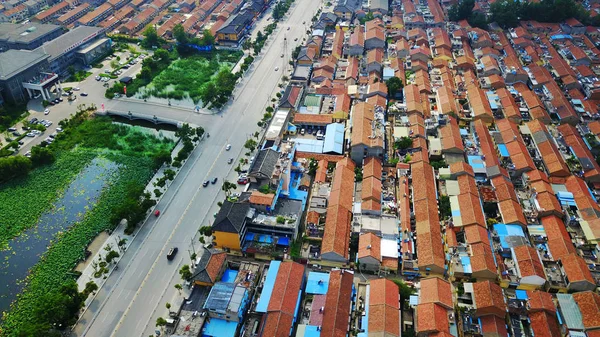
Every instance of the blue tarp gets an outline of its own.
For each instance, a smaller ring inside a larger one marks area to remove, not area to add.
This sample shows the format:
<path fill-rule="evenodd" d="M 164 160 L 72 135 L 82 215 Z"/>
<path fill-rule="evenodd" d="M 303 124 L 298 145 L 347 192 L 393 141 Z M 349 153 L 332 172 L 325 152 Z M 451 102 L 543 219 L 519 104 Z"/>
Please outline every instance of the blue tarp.
<path fill-rule="evenodd" d="M 510 155 L 505 144 L 498 144 L 498 148 L 501 155 L 501 156 L 505 157 L 509 157 Z"/>
<path fill-rule="evenodd" d="M 559 201 L 562 205 L 576 206 L 576 203 L 575 203 L 573 194 L 570 192 L 563 191 L 559 191 L 556 195 Z"/>
<path fill-rule="evenodd" d="M 238 271 L 230 269 L 226 269 L 221 279 L 221 282 L 229 283 L 233 283 L 238 274 Z"/>
<path fill-rule="evenodd" d="M 334 123 L 327 125 L 323 147 L 323 153 L 330 153 L 341 154 L 343 153 L 344 133 L 344 125 L 337 123 Z"/>
<path fill-rule="evenodd" d="M 303 337 L 320 337 L 320 329 L 319 331 L 317 326 L 315 326 L 307 325 L 305 328 Z"/>
<path fill-rule="evenodd" d="M 289 238 L 285 237 L 280 237 L 277 242 L 277 245 L 288 246 L 289 246 Z"/>
<path fill-rule="evenodd" d="M 237 322 L 223 320 L 221 319 L 212 318 L 206 322 L 203 328 L 202 333 L 202 337 L 234 337 L 237 329 Z"/>
<path fill-rule="evenodd" d="M 469 256 L 462 256 L 460 257 L 462 268 L 463 266 L 463 271 L 466 273 L 472 273 L 472 269 L 471 265 L 470 258 Z"/>
<path fill-rule="evenodd" d="M 479 169 L 485 169 L 485 163 L 482 158 L 481 156 L 477 155 L 470 155 L 472 156 L 468 156 L 468 161 L 474 170 Z"/>
<path fill-rule="evenodd" d="M 245 237 L 245 241 L 253 241 L 254 239 L 254 233 L 247 233 Z"/>
<path fill-rule="evenodd" d="M 516 236 L 525 237 L 522 227 L 518 225 L 500 224 L 495 224 L 494 229 L 497 233 L 500 239 L 500 243 L 503 249 L 507 249 L 511 248 L 511 247 L 506 240 L 507 237 L 512 236 Z"/>
<path fill-rule="evenodd" d="M 258 242 L 263 243 L 267 243 L 269 244 L 273 242 L 273 238 L 269 235 L 263 234 L 258 236 Z"/>
<path fill-rule="evenodd" d="M 267 276 L 264 284 L 262 292 L 259 299 L 255 310 L 262 313 L 266 312 L 274 286 L 277 275 L 281 262 L 279 261 L 271 261 L 269 268 L 267 272 Z"/>
<path fill-rule="evenodd" d="M 468 130 L 461 128 L 460 129 L 460 135 L 463 136 L 468 136 Z"/>
<path fill-rule="evenodd" d="M 315 272 L 311 271 L 308 276 L 306 287 L 306 294 L 326 294 L 328 289 L 329 279 L 329 273 Z"/>
<path fill-rule="evenodd" d="M 517 300 L 526 300 L 528 299 L 527 292 L 524 290 L 516 290 L 515 292 Z"/>

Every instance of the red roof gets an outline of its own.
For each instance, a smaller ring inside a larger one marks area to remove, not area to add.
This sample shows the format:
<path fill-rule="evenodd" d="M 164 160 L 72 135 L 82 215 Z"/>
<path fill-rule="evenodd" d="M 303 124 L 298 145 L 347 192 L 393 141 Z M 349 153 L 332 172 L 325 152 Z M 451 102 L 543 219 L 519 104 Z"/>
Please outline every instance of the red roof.
<path fill-rule="evenodd" d="M 533 291 L 529 290 L 527 293 L 529 306 L 529 310 L 533 312 L 534 311 L 546 311 L 552 313 L 556 313 L 556 308 L 553 302 L 551 294 L 543 291 L 537 290 Z"/>
<path fill-rule="evenodd" d="M 453 299 L 452 295 L 451 284 L 447 281 L 437 277 L 430 278 L 421 280 L 420 285 L 420 297 L 419 302 L 420 304 L 433 303 L 439 304 L 449 309 L 453 309 Z"/>
<path fill-rule="evenodd" d="M 488 337 L 503 337 L 508 336 L 508 334 L 505 321 L 503 317 L 502 318 L 492 315 L 488 315 L 486 316 L 480 317 L 481 325 L 481 330 L 484 336 Z"/>
<path fill-rule="evenodd" d="M 600 295 L 594 292 L 590 291 L 583 292 L 574 293 L 573 297 L 577 303 L 581 312 L 583 324 L 586 329 L 595 329 L 600 327 Z"/>
<path fill-rule="evenodd" d="M 526 245 L 521 245 L 513 248 L 516 261 L 518 265 L 520 274 L 521 277 L 534 276 L 538 276 L 544 279 L 546 278 L 543 266 L 541 262 L 538 254 L 536 249 L 530 246 Z"/>
<path fill-rule="evenodd" d="M 268 305 L 265 323 L 262 330 L 261 336 L 270 337 L 288 337 L 290 332 L 295 314 L 296 305 L 304 278 L 304 273 L 305 269 L 303 265 L 293 262 L 282 262 L 279 267 L 276 279 L 273 288 L 271 297 Z"/>
<path fill-rule="evenodd" d="M 397 285 L 389 279 L 375 279 L 370 281 L 369 312 L 368 322 L 369 332 L 375 334 L 379 333 L 384 334 L 389 337 L 400 337 L 400 319 L 399 294 Z"/>
<path fill-rule="evenodd" d="M 596 284 L 587 265 L 584 259 L 575 253 L 572 253 L 561 258 L 561 259 L 565 273 L 570 283 L 577 282 L 589 282 L 592 286 Z"/>
<path fill-rule="evenodd" d="M 562 336 L 560 328 L 555 314 L 551 314 L 547 312 L 529 312 L 529 318 L 531 327 L 535 336 L 556 337 L 560 337 Z"/>
<path fill-rule="evenodd" d="M 321 337 L 341 337 L 346 336 L 348 332 L 352 291 L 354 273 L 340 270 L 333 270 L 330 274 L 326 300 L 321 329 Z"/>
<path fill-rule="evenodd" d="M 505 317 L 506 313 L 506 304 L 504 300 L 504 296 L 501 287 L 494 282 L 488 281 L 480 282 L 473 283 L 474 300 L 476 308 L 476 316 L 478 317 L 491 314 L 500 317 Z"/>
<path fill-rule="evenodd" d="M 419 304 L 417 307 L 417 322 L 416 331 L 420 334 L 430 332 L 428 333 L 437 332 L 449 332 L 448 315 L 448 310 L 440 305 L 435 303 L 426 303 L 424 304 Z"/>

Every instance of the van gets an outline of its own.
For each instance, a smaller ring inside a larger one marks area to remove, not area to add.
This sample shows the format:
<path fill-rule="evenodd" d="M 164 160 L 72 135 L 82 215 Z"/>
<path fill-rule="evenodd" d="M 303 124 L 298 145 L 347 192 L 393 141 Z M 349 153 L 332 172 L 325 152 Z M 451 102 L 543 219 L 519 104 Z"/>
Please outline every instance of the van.
<path fill-rule="evenodd" d="M 167 255 L 167 258 L 170 262 L 174 258 L 178 251 L 178 248 L 176 247 L 171 247 Z"/>

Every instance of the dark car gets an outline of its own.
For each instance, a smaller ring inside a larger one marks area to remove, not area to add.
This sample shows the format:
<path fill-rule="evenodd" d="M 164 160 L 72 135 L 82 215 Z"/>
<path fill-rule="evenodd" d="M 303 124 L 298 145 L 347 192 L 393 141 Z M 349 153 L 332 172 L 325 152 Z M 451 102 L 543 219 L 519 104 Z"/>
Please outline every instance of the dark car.
<path fill-rule="evenodd" d="M 59 102 L 63 102 L 63 98 L 60 97 L 58 98 Z"/>
<path fill-rule="evenodd" d="M 217 184 L 216 183 L 218 179 L 216 176 L 215 178 L 212 178 L 214 179 L 210 182 L 213 184 Z"/>
<path fill-rule="evenodd" d="M 83 96 L 87 96 L 89 95 L 85 92 L 83 92 L 79 95 Z"/>
<path fill-rule="evenodd" d="M 170 262 L 174 258 L 178 251 L 178 248 L 176 247 L 171 247 L 167 255 L 167 258 Z"/>
<path fill-rule="evenodd" d="M 202 185 L 203 187 L 207 187 L 209 183 L 209 181 L 207 180 L 205 181 L 204 181 Z"/>
<path fill-rule="evenodd" d="M 19 132 L 15 131 L 11 133 L 13 134 L 11 135 L 13 135 L 17 137 L 21 136 L 21 134 Z"/>
<path fill-rule="evenodd" d="M 38 119 L 34 117 L 34 119 L 33 117 L 30 121 L 31 124 L 35 124 L 37 121 L 38 123 Z"/>

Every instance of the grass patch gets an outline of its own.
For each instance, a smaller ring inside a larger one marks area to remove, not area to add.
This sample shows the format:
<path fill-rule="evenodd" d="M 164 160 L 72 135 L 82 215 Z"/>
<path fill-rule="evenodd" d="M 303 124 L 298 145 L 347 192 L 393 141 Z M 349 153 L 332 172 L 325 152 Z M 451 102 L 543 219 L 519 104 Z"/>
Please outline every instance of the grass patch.
<path fill-rule="evenodd" d="M 79 82 L 84 80 L 93 73 L 81 70 L 76 72 L 72 75 L 71 75 L 67 81 L 68 82 Z"/>
<path fill-rule="evenodd" d="M 142 91 L 145 97 L 151 96 L 163 98 L 179 99 L 190 98 L 195 102 L 201 101 L 203 91 L 206 90 L 208 83 L 214 80 L 214 75 L 220 70 L 225 70 L 230 71 L 234 64 L 222 62 L 214 58 L 210 60 L 202 56 L 194 56 L 184 59 L 180 59 L 172 63 L 167 69 L 162 72 L 145 88 Z"/>

